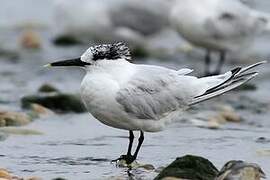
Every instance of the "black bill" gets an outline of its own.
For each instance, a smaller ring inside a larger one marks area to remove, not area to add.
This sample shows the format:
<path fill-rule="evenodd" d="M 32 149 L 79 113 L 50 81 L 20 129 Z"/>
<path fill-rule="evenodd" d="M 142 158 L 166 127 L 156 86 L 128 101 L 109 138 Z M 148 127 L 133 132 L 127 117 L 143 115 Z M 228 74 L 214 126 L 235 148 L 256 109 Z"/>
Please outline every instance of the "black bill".
<path fill-rule="evenodd" d="M 81 66 L 90 65 L 90 63 L 87 63 L 80 60 L 82 59 L 78 58 L 74 58 L 76 59 L 69 59 L 55 62 L 45 65 L 47 67 L 53 66 L 51 67 L 60 66 Z"/>

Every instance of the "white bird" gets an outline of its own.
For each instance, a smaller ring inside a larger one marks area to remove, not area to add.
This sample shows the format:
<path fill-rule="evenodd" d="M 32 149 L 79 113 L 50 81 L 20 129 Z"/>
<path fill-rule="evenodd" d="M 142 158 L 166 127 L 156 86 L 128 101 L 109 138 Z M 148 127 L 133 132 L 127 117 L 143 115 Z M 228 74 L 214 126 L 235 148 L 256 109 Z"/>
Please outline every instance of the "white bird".
<path fill-rule="evenodd" d="M 257 11 L 249 7 L 238 0 L 179 0 L 175 0 L 175 4 L 171 10 L 170 19 L 172 26 L 187 40 L 196 46 L 204 48 L 207 50 L 205 58 L 205 74 L 219 74 L 222 66 L 225 60 L 225 56 L 227 52 L 240 50 L 248 47 L 258 34 L 270 31 L 270 15 L 266 13 Z M 216 69 L 213 73 L 210 73 L 211 52 L 220 52 L 220 57 L 218 65 Z"/>
<path fill-rule="evenodd" d="M 122 155 L 119 159 L 124 159 L 129 164 L 133 162 L 137 157 L 140 148 L 144 139 L 144 132 L 157 132 L 162 130 L 172 121 L 178 118 L 181 112 L 190 106 L 208 99 L 217 96 L 237 87 L 256 76 L 258 72 L 251 72 L 249 70 L 265 62 L 257 63 L 245 68 L 238 67 L 224 74 L 220 75 L 198 78 L 194 76 L 187 75 L 193 71 L 189 69 L 174 70 L 163 67 L 151 65 L 134 64 L 130 62 L 131 60 L 129 49 L 124 43 L 115 43 L 90 47 L 81 57 L 74 59 L 59 61 L 50 64 L 47 66 L 78 66 L 84 68 L 86 74 L 82 81 L 80 90 L 82 99 L 88 111 L 97 119 L 101 122 L 109 126 L 120 129 L 129 130 L 129 143 L 127 155 Z M 134 138 L 133 131 L 140 131 L 140 136 L 138 145 L 134 154 L 130 154 Z"/>

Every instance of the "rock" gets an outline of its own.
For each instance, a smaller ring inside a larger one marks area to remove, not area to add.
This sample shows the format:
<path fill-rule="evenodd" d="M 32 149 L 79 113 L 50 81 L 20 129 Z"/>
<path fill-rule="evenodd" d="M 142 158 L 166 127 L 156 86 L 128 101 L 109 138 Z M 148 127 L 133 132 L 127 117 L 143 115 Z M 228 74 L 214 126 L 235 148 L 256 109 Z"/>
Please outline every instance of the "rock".
<path fill-rule="evenodd" d="M 30 116 L 25 113 L 19 112 L 13 112 L 3 111 L 1 112 L 0 113 L 0 120 L 2 125 L 9 126 L 21 126 L 29 124 L 32 120 L 31 120 Z"/>
<path fill-rule="evenodd" d="M 1 128 L 0 129 L 0 133 L 10 134 L 19 135 L 42 135 L 43 133 L 36 130 L 28 129 L 17 128 L 11 127 L 3 127 Z"/>
<path fill-rule="evenodd" d="M 214 114 L 207 117 L 209 118 L 207 118 L 209 122 L 213 121 L 219 124 L 225 124 L 227 121 L 225 117 L 224 118 L 223 114 L 219 113 Z"/>
<path fill-rule="evenodd" d="M 151 164 L 145 164 L 143 165 L 139 165 L 138 168 L 142 168 L 149 171 L 154 170 L 155 170 L 155 167 Z"/>
<path fill-rule="evenodd" d="M 54 112 L 47 108 L 38 104 L 31 104 L 30 110 L 31 108 L 31 113 L 32 117 L 36 117 L 38 118 L 42 117 L 46 117 L 50 116 L 54 114 Z"/>
<path fill-rule="evenodd" d="M 208 125 L 206 126 L 210 129 L 219 129 L 220 127 L 220 123 L 219 125 L 218 121 L 214 120 L 210 120 L 209 122 L 208 120 Z"/>
<path fill-rule="evenodd" d="M 53 41 L 54 44 L 60 46 L 71 46 L 81 44 L 83 43 L 81 42 L 77 39 L 76 38 L 71 36 L 64 35 L 62 36 L 56 37 Z"/>
<path fill-rule="evenodd" d="M 128 163 L 124 160 L 122 159 L 116 162 L 116 166 L 119 167 L 126 168 L 126 167 L 134 169 L 135 168 L 137 168 L 141 165 L 136 161 L 134 161 L 130 164 L 126 164 Z"/>
<path fill-rule="evenodd" d="M 256 153 L 260 156 L 270 156 L 270 149 L 268 150 L 258 150 Z"/>
<path fill-rule="evenodd" d="M 186 179 L 191 179 L 210 180 L 214 180 L 218 173 L 218 171 L 216 167 L 208 160 L 204 158 L 196 156 L 188 155 L 186 155 L 177 159 L 164 169 L 163 169 L 155 179 L 156 180 L 160 180 L 166 177 L 172 177 Z"/>
<path fill-rule="evenodd" d="M 221 105 L 223 106 L 219 106 L 218 109 L 221 111 L 220 114 L 226 121 L 233 122 L 241 122 L 242 119 L 241 118 L 231 106 L 225 105 Z"/>
<path fill-rule="evenodd" d="M 41 40 L 38 34 L 32 30 L 28 30 L 24 31 L 21 37 L 21 38 L 20 42 L 22 47 L 32 49 L 37 49 L 41 47 Z"/>
<path fill-rule="evenodd" d="M 53 92 L 59 92 L 59 90 L 53 86 L 49 84 L 43 84 L 38 90 L 38 92 L 48 93 Z"/>
<path fill-rule="evenodd" d="M 259 166 L 260 165 L 258 165 L 254 163 L 248 163 L 243 161 L 237 160 L 238 161 L 234 160 L 227 162 L 220 171 L 216 179 L 217 180 L 259 180 L 262 178 L 265 178 L 265 174 Z"/>
<path fill-rule="evenodd" d="M 1 168 L 0 171 L 0 178 L 10 180 L 12 179 L 12 175 L 6 170 Z"/>
<path fill-rule="evenodd" d="M 26 96 L 21 99 L 22 107 L 27 109 L 31 108 L 31 106 L 34 102 L 34 104 L 38 104 L 50 109 L 62 112 L 74 112 L 78 113 L 85 112 L 85 108 L 79 96 L 77 95 L 65 93 L 55 92 L 51 93 L 40 93 L 36 95 L 32 95 Z"/>
<path fill-rule="evenodd" d="M 19 58 L 20 56 L 20 55 L 17 51 L 13 50 L 11 50 L 0 48 L 0 57 L 3 57 L 16 62 Z"/>
<path fill-rule="evenodd" d="M 260 137 L 256 139 L 256 142 L 259 143 L 265 144 L 270 143 L 270 139 L 264 137 Z"/>
<path fill-rule="evenodd" d="M 227 121 L 222 116 L 216 113 L 200 113 L 196 115 L 195 116 L 195 117 L 190 119 L 190 122 L 194 125 L 198 127 L 212 129 L 217 129 L 221 128 L 221 124 L 225 124 L 223 123 Z"/>

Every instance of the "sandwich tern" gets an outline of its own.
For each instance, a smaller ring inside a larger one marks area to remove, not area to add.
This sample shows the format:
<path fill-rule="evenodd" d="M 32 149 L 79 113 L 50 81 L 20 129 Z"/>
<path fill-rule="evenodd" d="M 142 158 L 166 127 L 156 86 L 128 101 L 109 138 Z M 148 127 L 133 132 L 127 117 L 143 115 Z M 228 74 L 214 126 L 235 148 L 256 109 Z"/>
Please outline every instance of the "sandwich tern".
<path fill-rule="evenodd" d="M 256 76 L 257 72 L 249 71 L 253 68 L 264 63 L 263 61 L 244 68 L 238 67 L 224 74 L 220 75 L 199 78 L 189 75 L 192 71 L 191 69 L 185 69 L 175 70 L 153 65 L 135 64 L 131 63 L 131 57 L 129 49 L 125 44 L 121 43 L 108 44 L 93 46 L 86 50 L 81 57 L 73 59 L 59 61 L 46 65 L 55 67 L 60 66 L 78 66 L 83 68 L 87 72 L 82 81 L 80 90 L 82 99 L 88 111 L 97 119 L 101 122 L 109 126 L 129 131 L 129 142 L 127 154 L 120 156 L 119 160 L 124 160 L 129 164 L 133 162 L 137 157 L 139 151 L 144 139 L 144 132 L 157 132 L 162 130 L 172 121 L 177 119 L 183 111 L 190 106 L 222 94 L 239 86 Z M 137 147 L 134 154 L 131 153 L 134 136 L 132 131 L 140 131 L 140 135 Z"/>
<path fill-rule="evenodd" d="M 205 75 L 215 74 L 219 74 L 226 58 L 226 53 L 232 51 L 238 51 L 247 47 L 254 40 L 256 36 L 264 32 L 268 32 L 270 29 L 270 15 L 266 13 L 257 11 L 249 7 L 238 0 L 178 0 L 180 1 L 175 0 L 175 5 L 172 7 L 170 17 L 171 24 L 179 34 L 180 34 L 187 40 L 196 46 L 201 47 L 206 49 L 205 64 Z M 213 52 L 218 52 L 220 56 L 216 70 L 212 73 L 210 72 L 211 54 Z"/>

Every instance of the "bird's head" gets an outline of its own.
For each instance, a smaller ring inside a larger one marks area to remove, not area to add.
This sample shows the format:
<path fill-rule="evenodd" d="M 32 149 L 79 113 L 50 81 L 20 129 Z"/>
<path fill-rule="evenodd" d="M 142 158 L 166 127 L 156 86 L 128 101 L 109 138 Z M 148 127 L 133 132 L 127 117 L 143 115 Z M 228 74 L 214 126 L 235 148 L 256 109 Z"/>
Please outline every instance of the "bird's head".
<path fill-rule="evenodd" d="M 69 59 L 58 61 L 45 65 L 47 67 L 52 67 L 63 66 L 61 67 L 68 66 L 75 66 L 82 67 L 86 68 L 97 63 L 101 60 L 110 60 L 110 61 L 122 59 L 129 61 L 131 60 L 131 57 L 129 49 L 124 43 L 120 42 L 112 44 L 105 44 L 94 46 L 92 46 L 85 51 L 82 55 L 82 56 L 77 58 Z"/>

